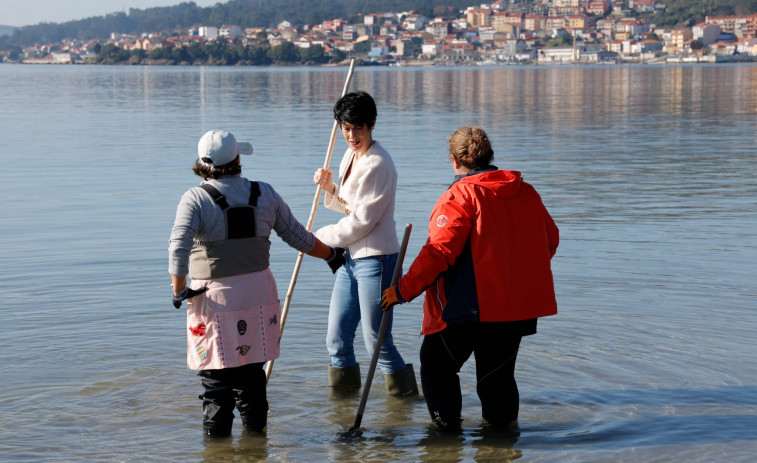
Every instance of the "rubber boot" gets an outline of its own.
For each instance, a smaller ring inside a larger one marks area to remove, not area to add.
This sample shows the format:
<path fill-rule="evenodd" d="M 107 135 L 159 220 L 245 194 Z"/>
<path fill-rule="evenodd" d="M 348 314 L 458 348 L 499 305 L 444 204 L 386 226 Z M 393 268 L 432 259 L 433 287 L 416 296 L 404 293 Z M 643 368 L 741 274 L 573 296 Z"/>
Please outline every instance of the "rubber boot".
<path fill-rule="evenodd" d="M 329 386 L 341 390 L 348 390 L 359 389 L 361 386 L 361 377 L 359 364 L 354 365 L 354 366 L 342 368 L 338 367 L 329 366 L 328 374 Z"/>
<path fill-rule="evenodd" d="M 432 419 L 440 431 L 446 434 L 459 435 L 462 431 L 460 414 L 459 410 L 452 411 L 450 410 L 435 410 L 433 411 L 429 410 Z"/>
<path fill-rule="evenodd" d="M 229 437 L 231 434 L 231 427 L 220 427 L 203 426 L 203 434 L 208 437 L 213 438 L 220 438 Z"/>
<path fill-rule="evenodd" d="M 405 369 L 397 372 L 385 374 L 385 382 L 388 395 L 397 396 L 415 396 L 419 395 L 419 392 L 413 366 L 412 364 L 407 364 Z"/>
<path fill-rule="evenodd" d="M 267 413 L 263 413 L 253 417 L 249 416 L 241 416 L 242 423 L 246 431 L 253 433 L 262 433 L 267 424 Z"/>

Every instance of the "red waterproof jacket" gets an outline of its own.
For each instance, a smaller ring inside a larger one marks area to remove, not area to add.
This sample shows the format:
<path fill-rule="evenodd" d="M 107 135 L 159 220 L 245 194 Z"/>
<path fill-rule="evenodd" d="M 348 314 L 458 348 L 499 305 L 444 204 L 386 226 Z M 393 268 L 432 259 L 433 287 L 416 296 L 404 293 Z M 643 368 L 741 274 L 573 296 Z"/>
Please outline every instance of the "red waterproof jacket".
<path fill-rule="evenodd" d="M 401 298 L 410 301 L 426 289 L 422 330 L 424 335 L 442 331 L 448 324 L 472 320 L 493 322 L 525 320 L 557 314 L 557 308 L 550 262 L 558 247 L 559 231 L 534 188 L 523 180 L 517 171 L 493 170 L 464 177 L 452 185 L 438 200 L 431 215 L 428 240 L 398 286 Z"/>

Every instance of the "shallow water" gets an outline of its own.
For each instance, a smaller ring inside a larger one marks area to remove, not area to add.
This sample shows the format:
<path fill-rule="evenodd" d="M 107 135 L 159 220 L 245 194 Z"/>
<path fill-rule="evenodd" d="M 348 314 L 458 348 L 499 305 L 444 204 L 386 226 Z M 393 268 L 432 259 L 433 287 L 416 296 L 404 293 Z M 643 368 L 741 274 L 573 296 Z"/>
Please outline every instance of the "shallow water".
<path fill-rule="evenodd" d="M 463 368 L 464 425 L 462 436 L 441 436 L 430 423 L 423 400 L 388 400 L 380 374 L 374 379 L 360 435 L 346 440 L 340 435 L 353 424 L 360 396 L 334 397 L 326 385 L 326 315 L 332 276 L 323 262 L 304 260 L 269 388 L 270 421 L 265 436 L 246 435 L 237 422 L 231 439 L 206 443 L 201 436 L 200 383 L 185 366 L 184 317 L 168 304 L 167 240 L 180 194 L 199 180 L 190 171 L 199 137 L 210 128 L 224 128 L 253 143 L 256 154 L 245 162 L 244 175 L 271 183 L 305 223 L 313 198 L 312 172 L 323 163 L 332 126 L 329 109 L 342 90 L 347 68 L 110 67 L 1 65 L 0 150 L 6 174 L 0 186 L 0 289 L 6 297 L 0 306 L 7 331 L 0 394 L 0 456 L 7 461 L 586 461 L 751 461 L 757 449 L 756 289 L 757 225 L 757 65 L 452 68 L 418 69 L 357 68 L 352 86 L 373 93 L 380 109 L 375 136 L 393 155 L 400 174 L 397 209 L 398 234 L 407 222 L 414 224 L 405 269 L 421 247 L 431 206 L 453 178 L 446 160 L 445 138 L 461 124 L 479 125 L 489 131 L 498 167 L 521 170 L 541 195 L 561 230 L 561 243 L 553 263 L 560 314 L 540 321 L 538 334 L 524 339 L 516 369 L 522 401 L 518 436 L 495 435 L 483 425 L 475 389 L 473 360 Z M 418 364 L 421 298 L 395 310 L 394 338 L 407 361 Z M 274 237 L 272 267 L 283 300 L 297 255 Z M 320 206 L 315 228 L 338 219 L 336 214 Z M 336 167 L 346 145 L 338 139 L 331 166 Z M 364 375 L 371 359 L 358 349 Z"/>

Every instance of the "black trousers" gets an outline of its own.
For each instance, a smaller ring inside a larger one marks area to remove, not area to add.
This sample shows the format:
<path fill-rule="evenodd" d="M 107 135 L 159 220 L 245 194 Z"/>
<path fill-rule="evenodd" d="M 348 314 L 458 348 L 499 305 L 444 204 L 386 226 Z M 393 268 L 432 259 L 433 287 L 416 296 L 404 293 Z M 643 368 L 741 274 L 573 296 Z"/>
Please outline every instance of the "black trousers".
<path fill-rule="evenodd" d="M 203 401 L 203 427 L 206 434 L 218 436 L 230 435 L 234 417 L 234 408 L 238 409 L 243 425 L 250 431 L 261 431 L 267 423 L 268 402 L 266 396 L 266 376 L 263 367 L 264 363 L 255 363 L 239 367 L 213 370 L 201 370 L 198 374 L 205 391 L 200 397 Z"/>
<path fill-rule="evenodd" d="M 471 354 L 475 355 L 476 366 L 477 392 L 481 402 L 483 418 L 493 426 L 507 426 L 518 418 L 519 404 L 519 395 L 514 373 L 516 359 L 522 335 L 508 323 L 467 322 L 463 324 L 449 326 L 440 332 L 425 336 L 420 351 L 422 389 L 432 419 L 442 428 L 455 428 L 461 425 L 462 397 L 458 373 Z"/>

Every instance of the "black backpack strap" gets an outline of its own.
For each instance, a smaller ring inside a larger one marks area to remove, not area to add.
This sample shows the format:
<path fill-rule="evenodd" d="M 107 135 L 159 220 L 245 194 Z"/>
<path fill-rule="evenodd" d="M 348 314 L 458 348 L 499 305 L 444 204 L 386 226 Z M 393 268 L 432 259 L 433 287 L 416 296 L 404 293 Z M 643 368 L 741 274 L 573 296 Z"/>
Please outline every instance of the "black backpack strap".
<path fill-rule="evenodd" d="M 224 211 L 229 208 L 229 206 L 224 195 L 219 192 L 216 188 L 209 184 L 206 183 L 199 186 L 206 191 L 212 196 L 214 200 Z"/>
<path fill-rule="evenodd" d="M 257 202 L 258 198 L 260 195 L 260 188 L 258 182 L 254 182 L 252 181 L 250 183 L 251 185 L 251 189 L 249 201 L 249 205 L 255 207 L 257 207 Z"/>

